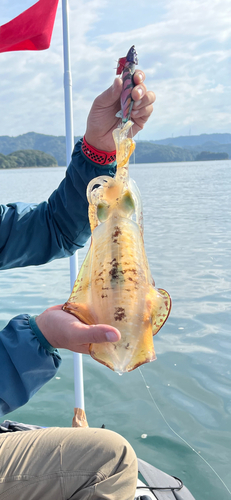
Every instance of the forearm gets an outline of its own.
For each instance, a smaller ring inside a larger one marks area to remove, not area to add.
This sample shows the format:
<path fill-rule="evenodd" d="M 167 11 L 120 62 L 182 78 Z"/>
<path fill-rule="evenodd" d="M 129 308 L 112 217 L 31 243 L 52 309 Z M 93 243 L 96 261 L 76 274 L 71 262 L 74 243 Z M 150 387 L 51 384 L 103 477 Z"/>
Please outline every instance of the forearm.
<path fill-rule="evenodd" d="M 18 203 L 9 205 L 1 208 L 0 229 L 0 269 L 42 264 L 56 258 L 61 258 L 73 254 L 78 248 L 83 247 L 90 235 L 90 230 L 88 216 L 88 202 L 86 196 L 86 189 L 90 180 L 100 175 L 114 175 L 116 166 L 102 166 L 95 164 L 86 158 L 81 151 L 81 140 L 75 147 L 70 164 L 65 177 L 58 188 L 53 192 L 48 201 L 35 205 Z"/>
<path fill-rule="evenodd" d="M 1 376 L 0 393 L 0 415 L 8 413 L 23 405 L 47 382 L 55 375 L 61 362 L 61 358 L 58 351 L 49 345 L 49 343 L 41 336 L 39 340 L 35 333 L 30 326 L 30 316 L 25 314 L 14 317 L 0 333 L 0 372 Z"/>

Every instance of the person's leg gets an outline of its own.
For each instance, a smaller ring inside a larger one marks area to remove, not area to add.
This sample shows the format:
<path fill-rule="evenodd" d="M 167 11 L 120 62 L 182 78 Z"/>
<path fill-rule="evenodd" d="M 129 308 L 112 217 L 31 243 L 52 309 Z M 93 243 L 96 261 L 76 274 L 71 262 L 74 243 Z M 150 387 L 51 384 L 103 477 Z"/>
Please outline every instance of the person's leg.
<path fill-rule="evenodd" d="M 0 500 L 94 500 L 98 499 L 119 500 L 134 500 L 137 478 L 137 460 L 134 450 L 124 438 L 114 432 L 103 429 L 79 428 L 49 428 L 51 429 L 10 433 L 0 435 Z"/>

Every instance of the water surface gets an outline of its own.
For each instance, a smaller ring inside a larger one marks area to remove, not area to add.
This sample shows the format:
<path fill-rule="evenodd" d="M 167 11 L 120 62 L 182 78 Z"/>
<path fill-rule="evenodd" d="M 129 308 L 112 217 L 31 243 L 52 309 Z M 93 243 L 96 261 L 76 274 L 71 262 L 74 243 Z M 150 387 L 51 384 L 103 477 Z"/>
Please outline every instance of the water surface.
<path fill-rule="evenodd" d="M 136 165 L 131 167 L 131 176 L 136 180 L 141 192 L 144 208 L 145 246 L 152 273 L 157 287 L 165 288 L 171 295 L 173 303 L 172 312 L 166 324 L 154 339 L 157 361 L 141 366 L 146 385 L 138 369 L 121 377 L 87 356 L 84 356 L 84 375 L 87 418 L 91 426 L 105 426 L 124 435 L 134 447 L 138 456 L 169 473 L 181 478 L 198 500 L 228 500 L 231 496 L 206 463 L 172 432 L 165 421 L 200 454 L 206 459 L 231 489 L 231 256 L 231 161 Z M 62 303 L 69 297 L 69 259 L 63 259 L 40 267 L 3 271 L 0 276 L 1 328 L 14 316 L 20 313 L 38 314 L 51 305 Z M 72 353 L 62 351 L 63 363 L 56 378 L 51 381 L 24 407 L 8 415 L 9 419 L 45 425 L 71 426 L 74 403 Z M 65 169 L 55 168 L 0 171 L 0 191 L 1 203 L 19 201 L 38 202 L 47 198 L 63 177 Z M 86 250 L 80 250 L 79 263 L 83 260 Z M 151 398 L 157 403 L 160 413 Z"/>

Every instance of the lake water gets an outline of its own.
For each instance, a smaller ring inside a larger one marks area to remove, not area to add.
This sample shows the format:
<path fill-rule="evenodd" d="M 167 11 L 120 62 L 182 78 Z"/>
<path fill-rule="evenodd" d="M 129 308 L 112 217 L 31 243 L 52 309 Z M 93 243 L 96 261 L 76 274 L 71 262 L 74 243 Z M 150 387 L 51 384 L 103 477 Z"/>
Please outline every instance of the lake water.
<path fill-rule="evenodd" d="M 228 500 L 231 495 L 213 471 L 199 455 L 205 458 L 231 491 L 231 160 L 216 162 L 157 164 L 131 166 L 130 176 L 135 179 L 140 189 L 144 207 L 145 246 L 151 270 L 157 287 L 164 288 L 170 293 L 173 303 L 172 312 L 167 322 L 154 339 L 157 360 L 134 371 L 121 377 L 95 361 L 90 357 L 84 355 L 84 369 L 86 412 L 90 426 L 105 426 L 122 434 L 131 442 L 138 456 L 170 474 L 180 477 L 198 500 Z M 20 313 L 38 314 L 51 305 L 62 303 L 69 297 L 69 259 L 64 259 L 36 268 L 19 269 L 1 272 L 0 300 L 2 305 L 0 320 L 1 329 L 14 316 Z M 74 402 L 72 353 L 62 351 L 63 363 L 56 378 L 51 381 L 25 406 L 9 415 L 8 418 L 47 426 L 71 426 Z M 53 169 L 28 169 L 4 171 L 0 169 L 0 203 L 19 201 L 38 202 L 47 198 L 53 188 L 57 186 L 63 177 L 65 170 L 61 167 Z M 86 251 L 79 251 L 79 263 L 83 260 Z M 197 454 L 185 444 L 185 440 L 196 450 Z M 170 428 L 183 437 L 183 442 Z"/>

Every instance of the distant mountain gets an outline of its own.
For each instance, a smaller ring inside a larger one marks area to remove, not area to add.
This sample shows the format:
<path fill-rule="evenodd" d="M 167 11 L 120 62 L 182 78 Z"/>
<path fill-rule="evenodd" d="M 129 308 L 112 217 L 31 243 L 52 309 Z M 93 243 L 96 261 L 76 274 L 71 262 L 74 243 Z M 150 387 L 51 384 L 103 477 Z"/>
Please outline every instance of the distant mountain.
<path fill-rule="evenodd" d="M 65 136 L 52 136 L 43 134 L 39 134 L 32 132 L 30 132 L 25 134 L 14 137 L 4 136 L 0 136 L 0 152 L 6 155 L 13 152 L 26 149 L 43 151 L 44 152 L 51 155 L 57 159 L 58 165 L 62 166 L 66 165 L 66 142 Z M 76 136 L 75 140 L 76 142 L 78 138 Z"/>
<path fill-rule="evenodd" d="M 216 142 L 209 141 L 199 146 L 193 147 L 195 148 L 189 148 L 195 152 L 197 151 L 198 153 L 204 151 L 209 151 L 215 153 L 227 153 L 229 158 L 231 158 L 231 143 L 223 144 Z"/>
<path fill-rule="evenodd" d="M 22 150 L 18 151 L 8 154 L 10 155 L 5 155 L 0 153 L 0 169 L 18 168 L 31 167 L 38 167 L 57 166 L 57 160 L 52 156 L 41 151 L 31 150 Z"/>
<path fill-rule="evenodd" d="M 151 141 L 149 142 L 154 142 L 155 144 L 176 146 L 186 148 L 191 147 L 202 146 L 203 144 L 210 143 L 227 144 L 231 144 L 231 133 L 225 133 L 221 134 L 219 133 L 215 133 L 213 134 L 206 134 L 185 136 L 166 138 L 166 139 Z"/>
<path fill-rule="evenodd" d="M 144 141 L 137 141 L 136 145 L 135 154 L 135 159 L 136 163 L 155 163 L 172 162 L 191 161 L 195 160 L 196 154 L 188 150 L 177 147 L 171 146 L 153 144 L 152 142 Z"/>
<path fill-rule="evenodd" d="M 202 151 L 196 156 L 195 160 L 197 161 L 201 161 L 220 160 L 227 160 L 228 158 L 228 154 L 223 152 L 219 153 L 210 152 L 206 151 Z"/>
<path fill-rule="evenodd" d="M 205 134 L 198 136 L 184 136 L 176 138 L 165 139 L 158 141 L 136 141 L 135 159 L 136 163 L 176 162 L 185 161 L 195 161 L 201 152 L 216 153 L 226 153 L 231 159 L 231 134 Z M 62 166 L 66 166 L 66 149 L 65 136 L 53 136 L 31 132 L 16 137 L 0 136 L 0 153 L 7 155 L 24 150 L 37 150 L 53 156 L 57 161 L 58 165 Z M 75 137 L 75 142 L 80 138 Z"/>

